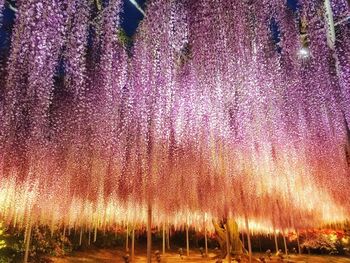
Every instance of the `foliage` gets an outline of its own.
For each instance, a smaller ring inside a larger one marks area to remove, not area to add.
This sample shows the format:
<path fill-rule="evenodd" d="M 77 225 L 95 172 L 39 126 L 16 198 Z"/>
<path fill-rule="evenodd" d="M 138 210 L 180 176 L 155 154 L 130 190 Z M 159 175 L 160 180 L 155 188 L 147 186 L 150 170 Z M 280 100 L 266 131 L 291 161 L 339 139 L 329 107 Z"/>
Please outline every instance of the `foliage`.
<path fill-rule="evenodd" d="M 346 226 L 345 230 L 344 231 L 344 237 L 342 237 L 341 241 L 344 248 L 344 250 L 343 248 L 345 254 L 350 256 L 350 226 Z"/>
<path fill-rule="evenodd" d="M 319 230 L 317 231 L 312 231 L 308 232 L 301 245 L 301 247 L 311 252 L 326 254 L 344 254 L 347 250 L 348 243 L 349 241 L 349 237 L 346 232 L 341 231 L 323 230 Z"/>
<path fill-rule="evenodd" d="M 3 225 L 0 222 L 0 243 L 3 244 L 0 248 L 0 262 L 19 262 L 23 257 L 23 249 L 22 251 L 23 245 L 23 240 L 24 238 L 23 231 L 16 230 L 16 231 L 12 228 L 6 227 L 6 228 L 1 226 Z"/>
<path fill-rule="evenodd" d="M 48 227 L 44 226 L 34 227 L 32 234 L 31 251 L 31 256 L 40 258 L 45 255 L 58 256 L 63 256 L 68 252 L 72 252 L 72 245 L 70 241 L 67 237 L 63 235 L 62 231 L 56 231 L 52 234 Z"/>
<path fill-rule="evenodd" d="M 50 262 L 50 260 L 46 257 L 51 256 L 62 256 L 72 251 L 72 245 L 70 241 L 67 237 L 63 236 L 62 231 L 58 230 L 51 234 L 50 229 L 46 226 L 36 226 L 32 228 L 30 247 L 30 251 L 29 255 L 31 260 L 34 262 Z M 2 228 L 0 224 L 0 244 L 4 244 L 0 248 L 0 262 L 21 262 L 23 259 L 25 247 L 24 240 L 24 230 L 16 228 Z"/>
<path fill-rule="evenodd" d="M 121 27 L 118 31 L 118 39 L 121 44 L 125 47 L 130 47 L 132 43 L 132 39 L 126 34 L 125 29 L 124 31 Z"/>
<path fill-rule="evenodd" d="M 4 238 L 4 234 L 5 230 L 3 227 L 2 223 L 0 221 L 0 250 L 6 247 L 6 243 L 4 239 L 2 238 Z"/>

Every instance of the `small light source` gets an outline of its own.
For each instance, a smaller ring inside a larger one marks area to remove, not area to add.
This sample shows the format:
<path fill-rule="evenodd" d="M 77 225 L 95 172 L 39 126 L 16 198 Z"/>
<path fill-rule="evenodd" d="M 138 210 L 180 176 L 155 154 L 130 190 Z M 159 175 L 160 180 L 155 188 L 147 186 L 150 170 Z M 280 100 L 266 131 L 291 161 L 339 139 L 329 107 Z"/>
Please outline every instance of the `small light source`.
<path fill-rule="evenodd" d="M 300 59 L 308 59 L 310 56 L 310 52 L 309 48 L 305 47 L 303 47 L 299 50 L 298 55 Z"/>

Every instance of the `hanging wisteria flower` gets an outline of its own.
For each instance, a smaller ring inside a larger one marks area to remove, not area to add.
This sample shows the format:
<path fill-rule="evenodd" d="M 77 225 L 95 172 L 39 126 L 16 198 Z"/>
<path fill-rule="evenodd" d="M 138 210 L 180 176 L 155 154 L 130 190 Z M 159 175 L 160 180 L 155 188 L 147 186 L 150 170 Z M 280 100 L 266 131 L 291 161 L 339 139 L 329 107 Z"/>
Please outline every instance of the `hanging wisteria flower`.
<path fill-rule="evenodd" d="M 332 10 L 326 9 L 322 1 L 303 0 L 293 9 L 286 0 L 267 1 L 205 0 L 176 1 L 172 0 L 152 0 L 148 2 L 145 16 L 131 44 L 127 46 L 120 40 L 120 14 L 123 8 L 121 0 L 91 1 L 28 0 L 19 2 L 11 42 L 11 50 L 6 69 L 6 84 L 0 96 L 0 193 L 0 216 L 8 222 L 23 220 L 29 212 L 33 214 L 33 221 L 39 220 L 52 226 L 59 223 L 95 228 L 127 221 L 145 222 L 146 206 L 152 203 L 156 220 L 180 224 L 192 216 L 225 217 L 230 216 L 263 222 L 268 228 L 298 228 L 344 221 L 350 217 L 349 190 L 350 66 L 350 33 L 348 23 L 344 20 L 349 10 L 348 1 L 331 0 Z M 330 13 L 334 13 L 335 46 L 329 41 L 332 31 Z"/>

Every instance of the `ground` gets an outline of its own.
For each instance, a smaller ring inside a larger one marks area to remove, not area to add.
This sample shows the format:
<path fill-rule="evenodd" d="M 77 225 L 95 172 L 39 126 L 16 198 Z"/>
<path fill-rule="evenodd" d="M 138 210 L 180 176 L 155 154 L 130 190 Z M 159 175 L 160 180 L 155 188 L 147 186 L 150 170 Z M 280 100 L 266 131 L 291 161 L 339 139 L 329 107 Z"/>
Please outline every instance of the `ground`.
<path fill-rule="evenodd" d="M 74 255 L 63 258 L 55 258 L 53 259 L 55 263 L 99 263 L 122 263 L 124 262 L 123 258 L 124 252 L 120 250 L 93 250 L 95 251 L 76 252 Z M 301 263 L 350 263 L 350 258 L 334 256 L 314 256 L 305 255 L 299 256 L 291 255 L 288 259 L 282 262 L 288 262 L 292 263 L 296 262 Z M 184 256 L 182 260 L 177 253 L 168 253 L 161 257 L 162 258 L 161 262 L 168 263 L 178 263 L 211 262 L 215 263 L 216 261 L 214 253 L 210 253 L 209 258 L 207 259 L 202 258 L 199 251 L 192 251 L 189 257 Z M 146 262 L 145 252 L 139 253 L 138 254 L 136 250 L 135 262 L 138 263 L 142 263 Z M 266 260 L 267 263 L 281 262 L 275 256 L 272 261 Z M 255 255 L 256 259 L 261 255 Z M 151 262 L 157 262 L 155 258 Z M 253 262 L 259 262 L 258 260 Z"/>

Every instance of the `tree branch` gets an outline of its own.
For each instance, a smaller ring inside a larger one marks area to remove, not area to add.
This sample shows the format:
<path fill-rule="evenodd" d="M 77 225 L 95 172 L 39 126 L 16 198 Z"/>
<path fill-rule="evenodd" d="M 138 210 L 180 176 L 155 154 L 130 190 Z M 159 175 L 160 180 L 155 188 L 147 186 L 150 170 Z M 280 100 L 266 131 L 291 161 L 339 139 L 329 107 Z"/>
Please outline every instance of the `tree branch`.
<path fill-rule="evenodd" d="M 136 0 L 129 0 L 137 9 L 138 10 L 144 15 L 142 16 L 145 16 L 145 12 L 143 10 L 137 2 Z"/>
<path fill-rule="evenodd" d="M 18 12 L 18 9 L 13 6 L 9 1 L 6 1 L 7 4 L 11 11 L 12 10 L 14 12 Z"/>

